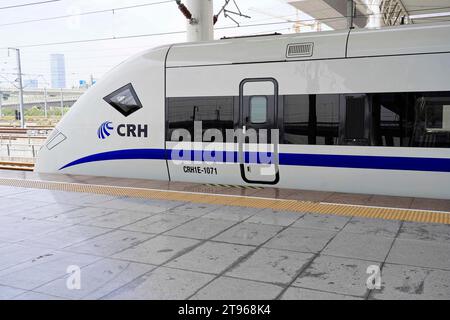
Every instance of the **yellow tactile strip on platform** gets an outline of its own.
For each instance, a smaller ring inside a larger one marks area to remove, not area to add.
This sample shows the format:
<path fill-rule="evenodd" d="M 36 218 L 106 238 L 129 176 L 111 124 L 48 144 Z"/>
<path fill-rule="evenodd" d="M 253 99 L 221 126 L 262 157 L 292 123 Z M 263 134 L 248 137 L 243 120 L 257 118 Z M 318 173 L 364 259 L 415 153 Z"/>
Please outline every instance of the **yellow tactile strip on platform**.
<path fill-rule="evenodd" d="M 48 181 L 24 180 L 16 179 L 0 178 L 0 185 L 27 188 L 98 194 L 102 195 L 123 196 L 139 198 L 192 202 L 197 203 L 239 206 L 253 208 L 266 208 L 277 210 L 348 216 L 352 216 L 383 219 L 390 220 L 399 220 L 428 223 L 450 224 L 450 212 L 402 209 L 339 204 L 263 198 L 254 197 L 187 192 L 125 187 L 71 183 Z"/>

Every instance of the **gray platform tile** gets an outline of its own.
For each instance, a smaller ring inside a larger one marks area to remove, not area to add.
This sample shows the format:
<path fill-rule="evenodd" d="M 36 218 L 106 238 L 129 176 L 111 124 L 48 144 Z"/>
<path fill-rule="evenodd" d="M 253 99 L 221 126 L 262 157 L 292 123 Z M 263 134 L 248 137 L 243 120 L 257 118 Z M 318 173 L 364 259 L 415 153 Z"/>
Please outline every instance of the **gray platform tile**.
<path fill-rule="evenodd" d="M 294 212 L 284 211 L 275 211 L 271 209 L 266 209 L 259 212 L 249 218 L 246 222 L 261 224 L 275 225 L 280 226 L 288 226 L 303 216 L 303 214 Z"/>
<path fill-rule="evenodd" d="M 293 280 L 301 269 L 313 258 L 313 254 L 293 252 L 289 251 L 265 248 L 259 248 L 256 252 L 229 271 L 224 275 L 252 280 L 256 280 L 278 284 L 287 284 Z"/>
<path fill-rule="evenodd" d="M 98 217 L 114 212 L 114 209 L 107 208 L 91 207 L 83 207 L 69 212 L 58 214 L 52 215 L 45 220 L 67 223 L 76 224 Z"/>
<path fill-rule="evenodd" d="M 209 213 L 203 217 L 205 218 L 218 219 L 236 221 L 242 221 L 261 211 L 263 209 L 248 208 L 236 206 L 223 206 Z"/>
<path fill-rule="evenodd" d="M 330 215 L 306 213 L 303 217 L 296 221 L 291 227 L 307 228 L 320 229 L 333 231 L 337 231 L 341 230 L 350 219 L 350 217 Z"/>
<path fill-rule="evenodd" d="M 67 300 L 61 297 L 58 297 L 44 294 L 31 291 L 28 291 L 14 298 L 13 300 L 30 300 L 34 301 L 43 300 Z"/>
<path fill-rule="evenodd" d="M 136 211 L 129 211 L 119 210 L 121 211 L 116 211 L 102 216 L 93 218 L 89 220 L 82 222 L 82 224 L 100 227 L 109 228 L 119 228 L 131 224 L 148 217 L 156 213 L 147 213 Z"/>
<path fill-rule="evenodd" d="M 157 265 L 161 264 L 176 256 L 186 252 L 199 243 L 200 241 L 183 238 L 179 238 L 167 236 L 158 236 L 118 253 L 113 256 L 115 258 L 138 262 L 147 263 Z"/>
<path fill-rule="evenodd" d="M 189 221 L 194 219 L 193 217 L 166 213 L 162 213 L 160 214 L 156 214 L 145 219 L 137 222 L 133 224 L 123 227 L 123 229 L 134 231 L 144 232 L 156 234 L 158 233 L 162 233 L 181 225 Z"/>
<path fill-rule="evenodd" d="M 314 229 L 300 228 L 289 227 L 289 228 L 283 231 L 263 246 L 265 247 L 286 250 L 290 250 L 309 253 L 313 253 L 318 252 L 323 249 L 328 242 L 336 235 L 336 231 Z"/>
<path fill-rule="evenodd" d="M 382 271 L 382 286 L 381 290 L 374 290 L 371 298 L 378 299 L 388 299 L 403 300 L 407 299 L 418 300 L 450 300 L 450 271 L 444 271 L 440 270 L 416 267 L 412 267 L 400 265 L 385 264 Z"/>
<path fill-rule="evenodd" d="M 20 242 L 25 245 L 36 246 L 48 248 L 61 249 L 87 240 L 102 234 L 108 233 L 112 230 L 107 229 L 89 226 L 75 225 L 70 227 L 61 228 L 57 231 L 50 232 L 43 235 L 39 235 Z"/>
<path fill-rule="evenodd" d="M 219 208 L 221 206 L 208 204 L 194 203 L 186 203 L 186 204 L 179 206 L 169 210 L 168 212 L 170 213 L 195 217 L 200 217 L 206 214 Z"/>
<path fill-rule="evenodd" d="M 59 203 L 51 203 L 53 204 L 48 204 L 44 206 L 40 206 L 33 209 L 23 210 L 23 208 L 11 210 L 11 215 L 22 216 L 28 217 L 34 219 L 44 219 L 52 216 L 69 212 L 73 210 L 81 208 L 82 207 L 77 206 Z"/>
<path fill-rule="evenodd" d="M 104 297 L 104 299 L 138 299 L 167 300 L 171 299 L 176 300 L 181 300 L 186 299 L 207 283 L 213 279 L 213 276 L 201 273 L 161 267 L 140 277 L 127 285 L 119 289 Z"/>
<path fill-rule="evenodd" d="M 29 192 L 22 193 L 19 195 L 14 195 L 14 197 L 19 198 L 23 201 L 24 200 L 41 201 L 51 203 L 66 203 L 67 200 L 72 200 L 82 198 L 83 196 L 82 194 L 75 192 L 57 191 L 53 190 L 35 189 L 30 189 Z"/>
<path fill-rule="evenodd" d="M 401 229 L 398 237 L 399 239 L 422 240 L 440 242 L 446 243 L 450 243 L 450 225 L 442 224 L 423 223 L 409 222 L 404 222 Z"/>
<path fill-rule="evenodd" d="M 9 215 L 13 213 L 17 213 L 22 212 L 26 213 L 30 210 L 51 204 L 52 203 L 42 201 L 34 200 L 25 201 L 18 198 L 14 198 L 0 197 L 0 216 Z"/>
<path fill-rule="evenodd" d="M 21 289 L 0 285 L 0 300 L 9 300 L 27 291 Z"/>
<path fill-rule="evenodd" d="M 125 197 L 95 204 L 94 206 L 108 208 L 112 208 L 118 210 L 127 210 L 140 211 L 148 213 L 159 213 L 164 212 L 179 205 L 179 202 L 169 201 L 147 200 L 149 199 L 131 198 Z"/>
<path fill-rule="evenodd" d="M 166 266 L 195 271 L 218 274 L 222 272 L 227 268 L 249 252 L 254 249 L 254 247 L 239 245 L 222 243 L 206 242 L 200 246 L 168 263 Z"/>
<path fill-rule="evenodd" d="M 67 268 L 72 265 L 82 267 L 100 259 L 97 257 L 78 254 L 71 254 L 58 252 L 51 255 L 42 255 L 30 261 L 23 263 L 2 271 L 0 275 L 0 284 L 13 287 L 27 290 L 31 290 L 53 280 L 63 277 L 67 274 Z"/>
<path fill-rule="evenodd" d="M 365 261 L 353 259 L 327 256 L 318 256 L 312 263 L 294 282 L 292 286 L 323 291 L 331 292 L 339 294 L 355 296 L 363 298 L 367 292 L 366 282 L 369 276 L 366 272 L 368 267 L 372 265 L 380 266 L 380 262 L 370 261 Z"/>
<path fill-rule="evenodd" d="M 330 242 L 322 252 L 323 254 L 344 257 L 366 260 L 384 261 L 389 251 L 394 240 L 393 238 L 389 238 L 377 236 L 341 232 Z"/>
<path fill-rule="evenodd" d="M 237 225 L 212 239 L 216 241 L 221 241 L 225 242 L 232 243 L 257 246 L 265 242 L 276 235 L 282 228 L 282 227 L 270 225 L 264 225 L 244 222 Z"/>
<path fill-rule="evenodd" d="M 53 253 L 55 251 L 42 248 L 36 248 L 24 246 L 16 244 L 9 244 L 4 246 L 0 247 L 0 272 L 4 270 L 25 262 L 30 261 L 36 257 Z"/>
<path fill-rule="evenodd" d="M 166 235 L 171 235 L 184 237 L 198 239 L 207 239 L 212 237 L 216 235 L 230 227 L 236 223 L 235 221 L 230 221 L 214 219 L 203 218 L 199 218 L 188 222 L 178 227 L 167 232 Z"/>
<path fill-rule="evenodd" d="M 282 300 L 361 300 L 364 298 L 345 295 L 328 292 L 313 290 L 301 288 L 293 287 L 289 287 L 286 291 L 280 298 Z"/>
<path fill-rule="evenodd" d="M 396 239 L 392 249 L 387 258 L 386 262 L 391 263 L 415 266 L 450 270 L 450 244 L 438 242 L 414 240 Z"/>
<path fill-rule="evenodd" d="M 120 198 L 118 196 L 104 195 L 98 194 L 84 193 L 80 193 L 81 197 L 72 199 L 68 199 L 64 201 L 65 203 L 69 204 L 73 204 L 81 206 L 93 206 L 99 203 L 100 203 Z"/>
<path fill-rule="evenodd" d="M 282 287 L 275 285 L 252 281 L 225 277 L 221 277 L 216 279 L 198 292 L 190 299 L 195 300 L 271 300 L 276 298 L 282 290 Z"/>
<path fill-rule="evenodd" d="M 80 289 L 72 290 L 68 289 L 67 285 L 68 275 L 53 281 L 35 289 L 34 291 L 50 295 L 57 296 L 69 299 L 98 299 L 127 284 L 146 273 L 154 269 L 156 267 L 146 264 L 141 264 L 110 259 L 103 259 L 82 268 L 80 275 Z"/>
<path fill-rule="evenodd" d="M 12 242 L 21 240 L 35 236 L 43 235 L 63 228 L 68 226 L 67 224 L 63 223 L 42 220 L 38 220 L 25 217 L 17 217 L 9 216 L 10 219 L 6 219 L 9 217 L 0 217 L 4 224 L 0 225 L 0 241 L 8 241 Z"/>
<path fill-rule="evenodd" d="M 25 192 L 26 192 L 29 190 L 26 188 L 17 187 L 7 186 L 0 186 L 0 197 L 17 194 Z"/>
<path fill-rule="evenodd" d="M 353 217 L 345 227 L 342 231 L 346 232 L 377 236 L 390 237 L 395 238 L 401 225 L 400 221 L 389 220 L 377 219 L 373 219 L 358 217 Z"/>
<path fill-rule="evenodd" d="M 131 247 L 135 246 L 144 241 L 154 236 L 150 234 L 120 230 L 116 230 L 111 232 L 104 234 L 98 236 L 74 245 L 65 248 L 65 250 L 74 252 L 90 254 L 106 257 L 108 257 L 116 253 Z"/>

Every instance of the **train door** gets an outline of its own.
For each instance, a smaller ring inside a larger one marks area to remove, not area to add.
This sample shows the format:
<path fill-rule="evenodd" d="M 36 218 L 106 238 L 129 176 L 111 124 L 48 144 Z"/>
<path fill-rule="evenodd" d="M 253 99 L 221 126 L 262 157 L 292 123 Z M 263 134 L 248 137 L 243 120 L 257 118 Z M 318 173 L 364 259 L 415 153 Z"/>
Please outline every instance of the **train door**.
<path fill-rule="evenodd" d="M 239 159 L 241 175 L 242 179 L 248 183 L 261 184 L 277 184 L 279 180 L 278 130 L 277 123 L 278 85 L 277 80 L 270 78 L 260 78 L 258 79 L 247 79 L 241 82 L 240 87 L 239 101 L 240 115 L 240 124 L 244 138 L 239 140 Z"/>

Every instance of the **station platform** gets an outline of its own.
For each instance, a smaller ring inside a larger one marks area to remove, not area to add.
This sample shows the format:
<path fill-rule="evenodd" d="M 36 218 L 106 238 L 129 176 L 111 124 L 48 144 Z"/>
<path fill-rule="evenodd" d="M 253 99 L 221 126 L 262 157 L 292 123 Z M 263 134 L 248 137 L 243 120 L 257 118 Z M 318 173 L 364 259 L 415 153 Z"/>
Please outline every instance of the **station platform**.
<path fill-rule="evenodd" d="M 391 197 L 265 188 L 242 188 L 233 186 L 63 175 L 51 175 L 17 171 L 0 171 L 0 299 L 450 299 L 450 200 Z M 370 287 L 366 283 L 375 269 L 380 268 L 381 287 Z M 79 269 L 79 279 L 69 272 Z"/>

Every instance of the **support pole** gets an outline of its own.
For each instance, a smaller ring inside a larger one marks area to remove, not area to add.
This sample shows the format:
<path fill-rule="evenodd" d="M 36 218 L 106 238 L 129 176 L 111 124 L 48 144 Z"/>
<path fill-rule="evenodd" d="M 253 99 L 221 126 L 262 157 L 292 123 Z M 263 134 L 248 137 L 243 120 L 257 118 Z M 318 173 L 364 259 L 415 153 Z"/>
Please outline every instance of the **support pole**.
<path fill-rule="evenodd" d="M 383 26 L 383 16 L 381 8 L 382 4 L 382 0 L 366 0 L 366 5 L 370 11 L 368 22 L 366 26 L 366 28 L 374 29 L 375 28 L 379 28 Z"/>
<path fill-rule="evenodd" d="M 47 97 L 47 90 L 45 86 L 44 88 L 44 112 L 45 118 L 48 118 L 48 114 L 47 110 L 48 106 Z"/>
<path fill-rule="evenodd" d="M 0 90 L 0 118 L 2 118 L 2 104 L 3 98 L 3 94 Z"/>
<path fill-rule="evenodd" d="M 16 51 L 17 63 L 18 73 L 19 93 L 19 108 L 20 118 L 21 128 L 24 128 L 25 126 L 24 104 L 23 95 L 23 88 L 22 75 L 21 64 L 20 49 L 14 48 L 9 48 L 9 50 L 14 50 Z"/>
<path fill-rule="evenodd" d="M 60 100 L 61 112 L 61 116 L 65 115 L 64 114 L 64 105 L 63 94 L 63 90 L 64 89 L 60 88 Z"/>
<path fill-rule="evenodd" d="M 191 19 L 187 21 L 187 42 L 209 41 L 214 40 L 213 23 L 213 0 L 186 0 L 186 6 L 192 15 Z"/>
<path fill-rule="evenodd" d="M 354 24 L 354 20 L 353 22 L 354 16 L 354 4 L 353 0 L 347 0 L 347 18 L 348 24 L 347 22 L 348 29 L 352 29 Z"/>

